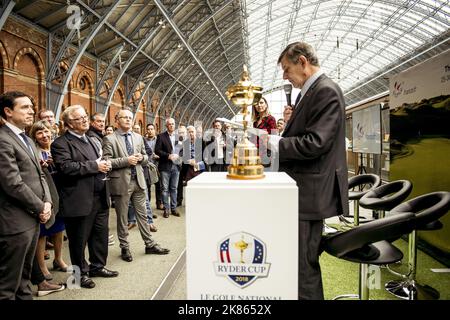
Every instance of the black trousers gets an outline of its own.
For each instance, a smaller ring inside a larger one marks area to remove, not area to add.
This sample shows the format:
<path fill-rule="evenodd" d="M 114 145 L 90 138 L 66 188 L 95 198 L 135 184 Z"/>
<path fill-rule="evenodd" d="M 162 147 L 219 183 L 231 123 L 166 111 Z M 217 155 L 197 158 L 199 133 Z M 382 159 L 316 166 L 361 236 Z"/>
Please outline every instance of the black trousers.
<path fill-rule="evenodd" d="M 98 195 L 94 196 L 93 207 L 91 211 L 87 216 L 75 217 L 65 217 L 64 219 L 69 245 L 70 256 L 72 265 L 80 268 L 81 275 L 87 275 L 89 271 L 97 270 L 103 268 L 106 264 L 108 252 L 108 233 L 109 213 L 105 198 Z M 85 250 L 88 245 L 90 266 L 85 259 Z"/>
<path fill-rule="evenodd" d="M 298 296 L 299 300 L 324 300 L 320 265 L 319 264 L 320 244 L 322 236 L 323 226 L 323 220 L 317 220 L 309 221 L 299 220 L 299 277 L 298 281 L 299 285 L 298 290 Z"/>
<path fill-rule="evenodd" d="M 0 300 L 6 299 L 9 300 L 32 300 L 32 292 L 30 282 L 33 261 L 35 254 L 39 232 L 39 225 L 36 220 L 36 227 L 20 233 L 12 235 L 0 235 Z"/>
<path fill-rule="evenodd" d="M 31 282 L 33 285 L 37 285 L 46 280 L 44 274 L 43 274 L 41 269 L 40 268 L 35 254 L 32 265 L 31 278 Z"/>

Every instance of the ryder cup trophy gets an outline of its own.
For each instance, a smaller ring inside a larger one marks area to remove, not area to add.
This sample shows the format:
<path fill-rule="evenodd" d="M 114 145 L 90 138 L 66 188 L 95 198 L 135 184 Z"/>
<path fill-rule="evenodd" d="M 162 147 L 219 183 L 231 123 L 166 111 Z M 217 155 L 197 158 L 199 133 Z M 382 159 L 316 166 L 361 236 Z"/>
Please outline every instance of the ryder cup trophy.
<path fill-rule="evenodd" d="M 259 179 L 264 178 L 264 167 L 262 166 L 257 147 L 249 141 L 247 131 L 247 107 L 260 99 L 262 95 L 262 87 L 252 85 L 248 72 L 247 67 L 244 65 L 242 74 L 238 83 L 229 87 L 227 90 L 226 95 L 234 104 L 241 107 L 241 113 L 243 117 L 243 136 L 241 140 L 234 149 L 232 161 L 228 168 L 228 173 L 227 178 L 232 179 L 239 179 L 243 180 L 252 179 Z"/>

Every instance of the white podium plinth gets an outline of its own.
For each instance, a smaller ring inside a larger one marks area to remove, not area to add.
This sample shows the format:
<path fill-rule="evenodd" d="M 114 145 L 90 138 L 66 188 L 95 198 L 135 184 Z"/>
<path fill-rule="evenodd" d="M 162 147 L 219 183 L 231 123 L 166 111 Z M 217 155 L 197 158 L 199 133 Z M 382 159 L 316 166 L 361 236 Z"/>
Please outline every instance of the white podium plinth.
<path fill-rule="evenodd" d="M 279 299 L 298 299 L 298 191 L 295 181 L 285 173 L 267 172 L 265 179 L 255 180 L 228 180 L 225 172 L 215 173 L 206 172 L 189 181 L 186 191 L 187 265 L 187 298 L 207 300 L 256 300 Z"/>

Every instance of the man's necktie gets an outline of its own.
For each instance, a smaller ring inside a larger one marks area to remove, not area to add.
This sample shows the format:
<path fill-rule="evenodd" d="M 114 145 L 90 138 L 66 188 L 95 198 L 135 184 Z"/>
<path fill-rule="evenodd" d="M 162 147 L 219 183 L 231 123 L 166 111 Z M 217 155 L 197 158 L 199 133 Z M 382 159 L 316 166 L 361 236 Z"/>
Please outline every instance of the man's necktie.
<path fill-rule="evenodd" d="M 89 143 L 87 138 L 86 135 L 83 135 L 81 138 L 82 141 L 86 143 Z"/>
<path fill-rule="evenodd" d="M 127 133 L 123 135 L 125 140 L 125 143 L 128 155 L 130 155 L 130 156 L 134 154 L 133 149 L 128 137 L 132 138 L 130 133 Z M 135 166 L 131 166 L 131 176 L 132 178 L 136 177 L 136 170 Z"/>
<path fill-rule="evenodd" d="M 295 110 L 301 98 L 301 92 L 300 92 L 297 97 L 295 102 L 293 110 L 294 109 Z"/>
<path fill-rule="evenodd" d="M 34 155 L 33 150 L 31 144 L 29 142 L 27 137 L 24 132 L 23 132 L 19 134 L 30 151 L 32 155 L 33 153 Z"/>

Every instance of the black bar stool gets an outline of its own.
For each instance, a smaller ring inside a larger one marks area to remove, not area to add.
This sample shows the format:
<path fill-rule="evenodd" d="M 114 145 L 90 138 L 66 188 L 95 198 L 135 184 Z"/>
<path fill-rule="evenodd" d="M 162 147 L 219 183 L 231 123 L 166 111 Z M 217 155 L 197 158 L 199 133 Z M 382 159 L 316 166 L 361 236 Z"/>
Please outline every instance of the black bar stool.
<path fill-rule="evenodd" d="M 412 185 L 410 181 L 406 180 L 396 180 L 380 186 L 368 192 L 361 198 L 359 202 L 360 206 L 367 209 L 376 210 L 378 213 L 378 218 L 384 218 L 385 214 L 385 211 L 389 211 L 398 205 L 408 197 L 412 190 Z"/>
<path fill-rule="evenodd" d="M 408 273 L 404 275 L 391 271 L 392 272 L 403 277 L 403 280 L 393 280 L 386 283 L 385 287 L 387 291 L 400 298 L 409 300 L 424 299 L 439 299 L 439 292 L 430 286 L 417 284 L 416 279 L 417 251 L 416 240 L 417 242 L 417 230 L 424 231 L 429 231 L 441 229 L 443 225 L 438 220 L 450 210 L 450 192 L 433 192 L 412 199 L 399 205 L 391 210 L 391 213 L 399 214 L 397 213 L 411 212 L 415 214 L 415 218 L 416 228 L 409 234 L 408 245 Z"/>
<path fill-rule="evenodd" d="M 360 222 L 359 209 L 359 201 L 364 195 L 373 190 L 381 185 L 381 180 L 379 176 L 374 174 L 362 174 L 355 176 L 351 177 L 348 181 L 349 189 L 349 200 L 353 200 L 354 208 L 353 222 L 353 226 L 358 226 Z M 347 225 L 350 224 L 344 215 L 339 216 L 340 221 Z M 371 186 L 367 189 L 363 190 L 367 185 Z M 360 189 L 358 190 L 351 190 L 353 189 Z"/>
<path fill-rule="evenodd" d="M 359 287 L 358 294 L 348 294 L 335 297 L 334 300 L 345 298 L 354 298 L 364 300 L 368 300 L 369 296 L 370 277 L 369 268 L 369 264 L 376 265 L 383 265 L 398 262 L 403 258 L 403 253 L 396 247 L 386 240 L 395 237 L 399 237 L 404 234 L 412 231 L 413 227 L 412 222 L 414 218 L 414 214 L 407 211 L 406 213 L 396 214 L 383 219 L 373 220 L 343 232 L 328 236 L 323 238 L 322 243 L 322 249 L 335 257 L 360 264 L 359 273 Z"/>

